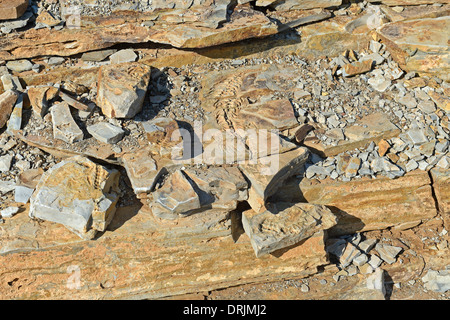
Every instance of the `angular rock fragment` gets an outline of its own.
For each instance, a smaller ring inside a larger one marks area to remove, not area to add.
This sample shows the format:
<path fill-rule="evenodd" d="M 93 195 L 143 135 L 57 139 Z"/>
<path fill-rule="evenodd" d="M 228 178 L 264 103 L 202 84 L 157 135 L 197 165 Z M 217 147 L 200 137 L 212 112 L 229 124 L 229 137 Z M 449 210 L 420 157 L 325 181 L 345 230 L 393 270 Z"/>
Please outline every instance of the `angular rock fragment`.
<path fill-rule="evenodd" d="M 171 141 L 172 136 L 175 131 L 180 129 L 178 125 L 177 121 L 169 118 L 157 118 L 142 123 L 143 128 L 147 134 L 147 138 L 150 142 L 155 144 L 168 143 Z"/>
<path fill-rule="evenodd" d="M 166 219 L 175 219 L 179 217 L 179 215 L 189 215 L 195 210 L 201 208 L 201 204 L 200 199 L 192 184 L 181 170 L 176 170 L 174 173 L 169 175 L 169 176 L 164 182 L 163 186 L 153 192 L 154 202 L 152 205 L 152 211 L 155 216 Z"/>
<path fill-rule="evenodd" d="M 104 60 L 113 54 L 117 52 L 117 50 L 115 49 L 107 49 L 109 50 L 104 50 L 88 52 L 83 53 L 82 57 L 80 58 L 84 61 L 88 61 L 99 62 Z"/>
<path fill-rule="evenodd" d="M 83 140 L 84 136 L 83 132 L 78 126 L 72 117 L 69 105 L 64 102 L 52 106 L 51 111 L 53 126 L 53 134 L 55 139 L 59 139 L 64 141 L 68 143 L 72 143 L 77 142 Z"/>
<path fill-rule="evenodd" d="M 264 210 L 265 201 L 281 187 L 286 179 L 293 175 L 297 174 L 309 157 L 309 151 L 305 148 L 298 148 L 287 152 L 279 154 L 273 154 L 266 157 L 259 158 L 257 164 L 249 164 L 239 165 L 243 173 L 247 177 L 251 184 L 249 191 L 249 197 L 248 201 L 253 210 L 258 213 Z"/>
<path fill-rule="evenodd" d="M 14 106 L 18 98 L 18 94 L 14 91 L 12 90 L 8 90 L 6 91 L 0 95 L 0 130 L 6 124 L 10 116 Z"/>
<path fill-rule="evenodd" d="M 366 283 L 367 289 L 375 290 L 380 292 L 384 298 L 385 294 L 386 296 L 386 289 L 385 285 L 384 272 L 381 268 L 377 268 L 373 274 L 367 278 Z"/>
<path fill-rule="evenodd" d="M 120 141 L 123 137 L 125 133 L 123 129 L 106 122 L 101 122 L 87 127 L 87 131 L 96 139 L 102 142 L 110 144 L 114 144 Z"/>
<path fill-rule="evenodd" d="M 27 204 L 30 199 L 34 191 L 34 188 L 30 188 L 26 186 L 18 185 L 17 185 L 14 190 L 15 191 L 14 196 L 14 200 L 16 203 L 20 203 Z"/>
<path fill-rule="evenodd" d="M 10 116 L 10 118 L 7 125 L 7 131 L 10 132 L 16 131 L 21 129 L 22 123 L 23 102 L 23 94 L 20 94 L 17 101 L 16 102 L 13 110 Z"/>
<path fill-rule="evenodd" d="M 9 207 L 3 210 L 0 210 L 0 214 L 1 218 L 10 218 L 14 216 L 19 210 L 19 208 L 17 207 Z"/>
<path fill-rule="evenodd" d="M 342 73 L 344 77 L 349 77 L 364 73 L 370 71 L 372 68 L 373 60 L 362 60 L 364 61 L 359 61 L 344 65 Z"/>
<path fill-rule="evenodd" d="M 116 64 L 131 62 L 135 62 L 137 58 L 137 56 L 135 52 L 131 49 L 126 49 L 115 52 L 109 57 L 111 62 L 111 63 Z"/>
<path fill-rule="evenodd" d="M 8 74 L 5 74 L 1 76 L 1 80 L 5 91 L 10 90 L 15 90 L 21 92 L 25 91 L 18 77 L 17 76 L 13 76 Z"/>
<path fill-rule="evenodd" d="M 305 1 L 301 0 L 302 1 L 296 0 L 284 0 L 280 1 L 278 0 L 274 1 L 260 0 L 258 1 L 267 6 L 272 4 L 276 11 L 284 11 L 300 9 L 326 8 L 329 7 L 338 6 L 342 4 L 342 0 L 321 0 L 317 1 L 309 0 Z"/>
<path fill-rule="evenodd" d="M 24 59 L 22 60 L 16 60 L 7 62 L 6 66 L 9 70 L 14 71 L 19 73 L 31 70 L 33 65 L 29 60 Z"/>
<path fill-rule="evenodd" d="M 238 202 L 247 200 L 248 196 L 248 184 L 241 172 L 235 167 L 211 167 L 207 169 L 186 168 L 183 172 L 188 176 L 198 189 L 197 191 L 199 195 L 202 208 L 207 208 L 232 210 L 236 209 Z"/>
<path fill-rule="evenodd" d="M 43 10 L 38 16 L 36 20 L 36 23 L 40 24 L 47 27 L 53 27 L 61 23 L 61 21 L 53 16 L 53 14 L 46 10 Z"/>
<path fill-rule="evenodd" d="M 40 117 L 44 117 L 47 112 L 49 108 L 49 102 L 57 96 L 59 89 L 55 87 L 47 86 L 40 87 L 28 87 L 28 96 L 34 113 Z"/>
<path fill-rule="evenodd" d="M 0 172 L 7 172 L 10 170 L 12 161 L 13 159 L 13 155 L 9 154 L 5 155 L 0 157 Z"/>
<path fill-rule="evenodd" d="M 102 66 L 99 71 L 97 99 L 97 105 L 101 108 L 104 115 L 110 118 L 131 118 L 141 111 L 149 82 L 150 78 L 150 67 L 137 63 L 127 63 L 108 66 Z"/>
<path fill-rule="evenodd" d="M 301 203 L 294 204 L 290 203 L 278 203 L 269 205 L 267 210 L 261 213 L 257 213 L 251 209 L 242 213 L 242 222 L 245 230 L 251 241 L 254 250 L 257 258 L 274 251 L 294 245 L 320 231 L 329 229 L 337 223 L 336 219 L 332 212 L 324 206 Z"/>
<path fill-rule="evenodd" d="M 380 256 L 380 258 L 389 264 L 393 264 L 396 260 L 397 255 L 403 250 L 401 247 L 399 247 L 383 244 L 378 243 L 375 247 L 375 249 L 378 253 Z"/>
<path fill-rule="evenodd" d="M 123 155 L 122 160 L 133 189 L 138 198 L 144 197 L 153 190 L 158 179 L 164 171 L 162 167 L 158 166 L 154 158 L 153 150 L 149 147 L 144 147 L 134 152 Z"/>
<path fill-rule="evenodd" d="M 424 282 L 424 285 L 427 290 L 430 290 L 443 293 L 450 290 L 450 270 L 442 270 L 438 271 L 432 270 L 430 269 L 424 277 L 422 277 L 422 281 Z"/>
<path fill-rule="evenodd" d="M 92 239 L 97 231 L 105 231 L 116 211 L 116 204 L 119 198 L 119 172 L 97 164 L 84 157 L 77 156 L 65 160 L 51 167 L 42 177 L 30 201 L 30 209 L 29 216 L 34 219 L 46 220 L 62 224 L 82 238 Z"/>
<path fill-rule="evenodd" d="M 28 7 L 29 1 L 27 0 L 1 0 L 0 3 L 0 20 L 11 20 L 16 19 L 23 15 Z"/>

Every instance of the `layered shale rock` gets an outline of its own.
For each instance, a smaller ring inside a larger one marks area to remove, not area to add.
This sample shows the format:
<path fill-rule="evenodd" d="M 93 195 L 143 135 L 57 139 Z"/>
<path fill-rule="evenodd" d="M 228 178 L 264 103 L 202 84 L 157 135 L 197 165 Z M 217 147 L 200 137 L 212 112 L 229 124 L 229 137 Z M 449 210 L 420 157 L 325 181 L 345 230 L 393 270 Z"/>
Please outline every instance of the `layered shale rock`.
<path fill-rule="evenodd" d="M 104 231 L 114 216 L 119 195 L 118 185 L 119 173 L 116 169 L 110 170 L 83 157 L 74 157 L 55 165 L 42 176 L 31 199 L 29 216 L 34 219 L 46 220 L 62 224 L 83 238 L 94 238 L 96 231 Z"/>
<path fill-rule="evenodd" d="M 99 80 L 97 98 L 97 102 L 105 115 L 110 118 L 131 118 L 141 111 L 148 85 L 150 76 L 150 68 L 145 65 L 134 63 L 100 67 L 99 76 Z"/>

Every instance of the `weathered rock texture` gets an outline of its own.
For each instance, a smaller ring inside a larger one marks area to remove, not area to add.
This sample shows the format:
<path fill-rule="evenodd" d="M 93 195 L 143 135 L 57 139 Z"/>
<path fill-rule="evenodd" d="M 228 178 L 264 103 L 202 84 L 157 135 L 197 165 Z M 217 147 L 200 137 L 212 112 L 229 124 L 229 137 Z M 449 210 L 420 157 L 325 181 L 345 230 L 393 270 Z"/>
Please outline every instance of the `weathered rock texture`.
<path fill-rule="evenodd" d="M 28 7 L 29 0 L 1 0 L 0 3 L 0 20 L 9 20 L 16 19 L 23 15 Z"/>
<path fill-rule="evenodd" d="M 309 203 L 325 205 L 331 209 L 337 215 L 339 223 L 330 230 L 330 234 L 349 234 L 361 231 L 383 229 L 389 227 L 393 227 L 401 229 L 414 226 L 437 215 L 437 209 L 433 196 L 430 177 L 427 172 L 417 171 L 407 174 L 403 177 L 393 180 L 384 178 L 370 179 L 363 179 L 359 181 L 341 182 L 326 180 L 320 182 L 304 179 L 300 181 L 292 179 L 281 189 L 275 198 L 286 201 L 305 201 Z"/>
<path fill-rule="evenodd" d="M 118 199 L 118 186 L 119 172 L 115 170 L 109 170 L 102 166 L 94 163 L 86 158 L 80 157 L 74 157 L 55 165 L 43 175 L 30 201 L 29 217 L 60 223 L 84 238 L 92 238 L 97 231 L 105 231 L 107 226 L 114 216 L 116 203 Z"/>

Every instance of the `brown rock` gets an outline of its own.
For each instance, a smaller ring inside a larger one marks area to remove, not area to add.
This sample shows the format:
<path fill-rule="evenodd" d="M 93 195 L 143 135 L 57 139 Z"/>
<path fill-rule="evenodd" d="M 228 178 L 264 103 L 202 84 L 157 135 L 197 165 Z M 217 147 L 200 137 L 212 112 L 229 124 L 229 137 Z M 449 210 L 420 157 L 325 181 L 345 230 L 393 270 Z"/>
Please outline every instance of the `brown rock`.
<path fill-rule="evenodd" d="M 450 227 L 450 175 L 449 170 L 439 169 L 431 169 L 431 174 L 433 182 L 433 186 L 440 212 L 443 214 L 445 227 L 448 231 Z"/>
<path fill-rule="evenodd" d="M 380 157 L 382 157 L 386 154 L 390 147 L 390 145 L 386 140 L 382 139 L 378 144 L 378 152 Z"/>
<path fill-rule="evenodd" d="M 11 20 L 16 19 L 23 15 L 28 7 L 29 0 L 0 0 L 0 20 Z"/>
<path fill-rule="evenodd" d="M 427 172 L 418 170 L 408 173 L 402 177 L 396 179 L 380 178 L 375 179 L 365 178 L 358 181 L 342 182 L 327 180 L 320 181 L 304 179 L 300 181 L 293 178 L 285 183 L 282 191 L 273 196 L 273 201 L 305 202 L 326 205 L 337 215 L 339 223 L 330 230 L 331 234 L 350 234 L 361 231 L 382 229 L 394 226 L 400 229 L 410 227 L 436 216 L 437 209 L 433 200 L 430 177 Z"/>
<path fill-rule="evenodd" d="M 304 124 L 300 126 L 295 133 L 295 138 L 298 144 L 299 143 L 303 143 L 304 140 L 308 134 L 308 133 L 314 129 L 314 127 L 308 124 Z"/>
<path fill-rule="evenodd" d="M 429 91 L 428 94 L 431 98 L 436 104 L 439 108 L 447 112 L 450 112 L 450 99 L 448 96 L 442 95 L 434 91 Z"/>
<path fill-rule="evenodd" d="M 6 124 L 12 112 L 14 106 L 18 98 L 18 94 L 14 91 L 13 90 L 9 90 L 0 95 L 0 130 Z"/>

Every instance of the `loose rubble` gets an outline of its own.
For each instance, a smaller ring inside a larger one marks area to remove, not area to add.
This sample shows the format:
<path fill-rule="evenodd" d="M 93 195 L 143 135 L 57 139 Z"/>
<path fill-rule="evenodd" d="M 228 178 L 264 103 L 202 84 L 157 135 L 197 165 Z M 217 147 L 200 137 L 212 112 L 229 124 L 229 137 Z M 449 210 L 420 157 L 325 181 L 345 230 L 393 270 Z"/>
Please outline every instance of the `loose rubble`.
<path fill-rule="evenodd" d="M 388 299 L 398 290 L 416 286 L 448 299 L 448 258 L 450 139 L 449 121 L 448 44 L 444 36 L 448 20 L 449 4 L 410 5 L 409 1 L 351 2 L 336 0 L 310 1 L 131 1 L 97 2 L 91 5 L 76 1 L 38 1 L 2 0 L 0 6 L 0 259 L 7 259 L 5 274 L 21 272 L 13 255 L 23 250 L 23 259 L 36 252 L 38 261 L 30 260 L 30 269 L 40 270 L 40 257 L 50 264 L 54 255 L 71 255 L 89 270 L 87 257 L 101 254 L 129 261 L 129 266 L 119 262 L 123 274 L 142 273 L 150 282 L 167 281 L 166 275 L 181 275 L 162 292 L 141 283 L 123 284 L 121 276 L 101 280 L 88 277 L 79 297 L 101 297 L 96 289 L 88 293 L 85 289 L 99 283 L 107 298 L 117 297 L 111 288 L 122 285 L 140 297 L 153 298 L 240 286 L 250 283 L 303 280 L 295 285 L 297 294 L 317 298 L 332 297 L 333 292 L 345 299 Z M 25 298 L 11 289 L 0 288 L 5 297 Z M 317 285 L 335 288 L 318 296 L 312 288 Z M 105 278 L 116 262 L 101 263 Z M 220 275 L 217 254 L 229 270 Z M 59 288 L 49 295 L 64 297 Z M 61 244 L 63 254 L 52 251 Z M 341 292 L 337 287 L 355 284 Z M 82 258 L 74 251 L 88 251 Z"/>

